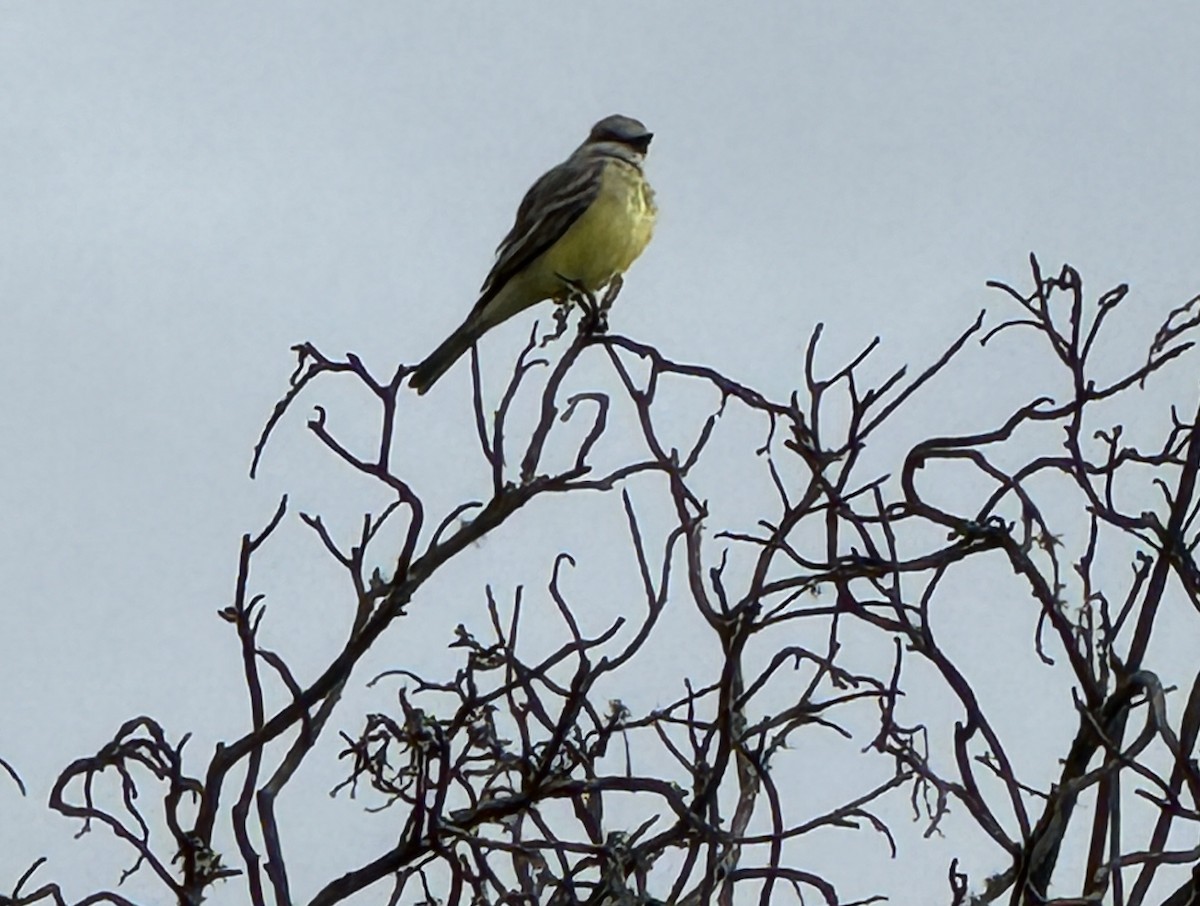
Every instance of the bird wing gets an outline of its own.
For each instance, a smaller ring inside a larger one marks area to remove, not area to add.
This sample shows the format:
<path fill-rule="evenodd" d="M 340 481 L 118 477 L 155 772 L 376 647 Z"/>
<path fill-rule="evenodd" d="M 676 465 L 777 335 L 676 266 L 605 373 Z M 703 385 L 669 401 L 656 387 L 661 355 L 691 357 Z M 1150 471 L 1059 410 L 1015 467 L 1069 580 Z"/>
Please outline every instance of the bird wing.
<path fill-rule="evenodd" d="M 498 247 L 496 260 L 481 288 L 481 296 L 474 309 L 478 313 L 497 295 L 507 282 L 562 237 L 573 223 L 586 211 L 599 193 L 602 173 L 606 160 L 603 156 L 587 157 L 577 154 L 548 171 L 529 189 L 519 207 L 513 227 Z"/>

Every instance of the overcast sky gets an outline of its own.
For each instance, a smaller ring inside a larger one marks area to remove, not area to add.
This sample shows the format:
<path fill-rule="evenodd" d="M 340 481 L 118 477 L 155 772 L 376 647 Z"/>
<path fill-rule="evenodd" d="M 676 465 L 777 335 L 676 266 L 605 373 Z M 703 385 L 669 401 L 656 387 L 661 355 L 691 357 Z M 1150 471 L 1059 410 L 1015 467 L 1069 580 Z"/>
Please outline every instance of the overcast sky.
<path fill-rule="evenodd" d="M 175 736 L 194 729 L 196 762 L 245 726 L 236 684 L 211 695 L 200 690 L 237 663 L 233 634 L 213 615 L 231 596 L 240 534 L 264 524 L 285 490 L 300 508 L 363 510 L 295 418 L 285 424 L 257 483 L 246 478 L 251 446 L 292 368 L 291 344 L 310 339 L 331 355 L 355 350 L 379 373 L 421 358 L 464 317 L 525 188 L 610 112 L 638 116 L 656 133 L 647 168 L 662 210 L 654 243 L 632 270 L 612 319 L 614 329 L 783 397 L 799 380 L 799 355 L 814 323 L 824 321 L 830 365 L 878 333 L 891 365 L 928 360 L 990 300 L 986 279 L 1025 280 L 1031 250 L 1051 269 L 1069 260 L 1093 290 L 1128 280 L 1152 319 L 1200 290 L 1196 172 L 1200 146 L 1200 11 L 1186 3 L 580 3 L 66 3 L 25 0 L 0 6 L 0 626 L 0 750 L 32 788 L 23 802 L 0 776 L 0 888 L 46 851 L 75 896 L 116 881 L 115 847 L 100 834 L 69 844 L 70 823 L 43 813 L 50 782 L 64 764 L 99 747 L 127 716 L 157 715 Z M 438 511 L 487 488 L 467 409 L 469 369 L 460 363 L 427 398 L 407 400 L 406 429 L 425 444 L 404 457 Z M 300 594 L 276 604 L 288 655 L 313 669 L 342 634 L 346 612 Z M 284 588 L 328 587 L 317 549 L 294 524 L 274 565 Z M 533 323 L 530 313 L 483 340 L 485 367 L 503 374 Z M 501 582 L 544 581 L 545 575 L 508 576 L 483 554 L 471 588 L 500 571 Z M 939 895 L 950 847 L 928 861 Z M 345 431 L 371 410 L 345 399 Z M 964 418 L 980 401 L 961 396 Z"/>

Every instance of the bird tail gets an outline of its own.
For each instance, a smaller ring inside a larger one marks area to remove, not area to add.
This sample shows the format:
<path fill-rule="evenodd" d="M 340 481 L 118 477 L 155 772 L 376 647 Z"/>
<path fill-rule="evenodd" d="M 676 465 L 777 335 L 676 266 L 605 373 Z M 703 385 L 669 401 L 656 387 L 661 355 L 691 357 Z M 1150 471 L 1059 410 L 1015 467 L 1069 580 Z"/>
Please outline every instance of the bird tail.
<path fill-rule="evenodd" d="M 423 394 L 464 354 L 470 349 L 482 332 L 472 317 L 466 321 L 417 366 L 408 382 L 419 394 Z"/>

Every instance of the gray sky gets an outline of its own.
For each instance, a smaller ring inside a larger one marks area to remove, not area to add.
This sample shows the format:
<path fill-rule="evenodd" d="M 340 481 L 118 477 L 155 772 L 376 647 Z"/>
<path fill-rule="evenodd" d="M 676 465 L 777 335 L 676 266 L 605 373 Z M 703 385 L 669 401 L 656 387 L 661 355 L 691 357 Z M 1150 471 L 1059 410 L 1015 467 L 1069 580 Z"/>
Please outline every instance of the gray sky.
<path fill-rule="evenodd" d="M 696 2 L 555 4 L 63 3 L 26 0 L 0 8 L 0 386 L 0 509 L 0 726 L 0 749 L 32 786 L 25 802 L 0 783 L 0 883 L 51 851 L 66 865 L 122 866 L 102 833 L 69 845 L 69 822 L 42 814 L 51 778 L 68 760 L 95 750 L 127 716 L 154 714 L 176 735 L 195 730 L 195 761 L 245 726 L 236 684 L 210 696 L 196 691 L 236 665 L 234 637 L 213 613 L 230 600 L 240 534 L 264 523 L 285 489 L 300 509 L 346 512 L 345 532 L 374 497 L 345 479 L 305 437 L 299 414 L 286 422 L 257 483 L 246 478 L 250 449 L 293 364 L 289 345 L 309 338 L 331 355 L 354 349 L 379 373 L 423 357 L 465 314 L 525 188 L 610 112 L 639 116 L 656 134 L 647 169 L 662 209 L 655 241 L 632 271 L 613 317 L 614 329 L 782 396 L 798 381 L 802 347 L 815 321 L 825 321 L 830 366 L 878 333 L 890 365 L 928 360 L 990 300 L 985 279 L 1025 280 L 1030 250 L 1052 269 L 1069 260 L 1094 290 L 1128 280 L 1153 320 L 1200 289 L 1195 172 L 1200 145 L 1200 12 L 1187 3 L 779 3 L 749 8 Z M 407 400 L 405 429 L 422 440 L 404 459 L 437 510 L 487 488 L 467 412 L 468 369 L 460 364 L 428 398 Z M 346 612 L 308 592 L 339 587 L 300 526 L 268 566 L 281 651 L 314 669 L 342 633 Z M 532 313 L 493 332 L 482 344 L 488 373 L 503 374 L 532 325 Z M 462 591 L 477 605 L 483 576 L 511 585 L 546 576 L 504 572 L 504 539 L 486 545 Z M 358 397 L 326 395 L 349 435 L 371 411 Z M 934 840 L 924 869 L 940 896 L 949 848 Z M 982 401 L 960 393 L 947 419 L 968 422 Z M 76 884 L 115 884 L 115 876 L 74 869 Z M 552 541 L 568 530 L 553 513 L 541 524 Z M 458 611 L 424 631 L 446 633 Z"/>

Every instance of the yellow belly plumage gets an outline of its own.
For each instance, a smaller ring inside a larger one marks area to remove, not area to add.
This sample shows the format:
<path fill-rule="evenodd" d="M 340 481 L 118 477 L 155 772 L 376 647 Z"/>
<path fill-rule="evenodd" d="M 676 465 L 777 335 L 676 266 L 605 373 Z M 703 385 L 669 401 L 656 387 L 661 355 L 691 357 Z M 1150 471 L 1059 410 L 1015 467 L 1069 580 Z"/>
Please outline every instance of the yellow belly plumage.
<path fill-rule="evenodd" d="M 590 206 L 546 252 L 510 280 L 481 313 L 481 319 L 490 326 L 505 320 L 520 311 L 546 299 L 565 299 L 570 290 L 562 281 L 563 276 L 595 293 L 626 271 L 650 242 L 656 217 L 653 192 L 635 168 L 621 161 L 610 161 L 603 171 L 600 190 Z"/>
<path fill-rule="evenodd" d="M 643 251 L 651 239 L 655 218 L 652 193 L 636 170 L 623 162 L 613 161 L 603 171 L 599 193 L 588 209 L 542 257 L 542 267 L 535 267 L 549 274 L 562 274 L 594 292 L 606 285 L 618 274 L 623 274 Z"/>

